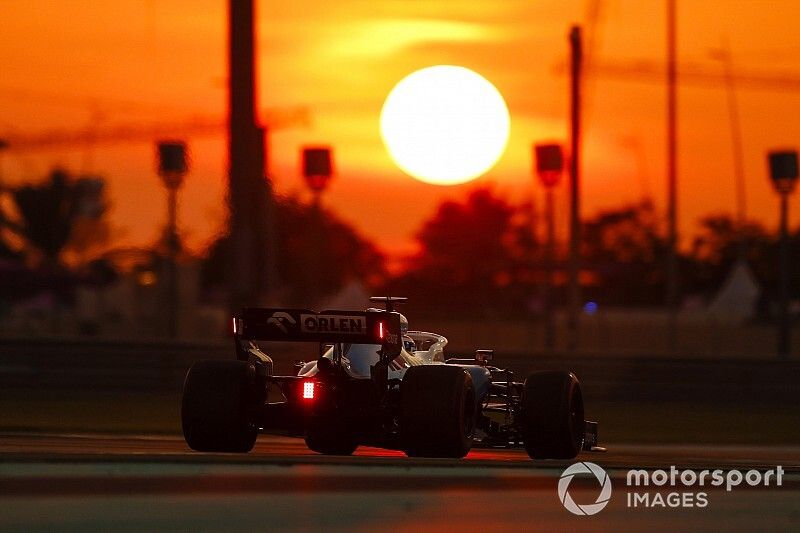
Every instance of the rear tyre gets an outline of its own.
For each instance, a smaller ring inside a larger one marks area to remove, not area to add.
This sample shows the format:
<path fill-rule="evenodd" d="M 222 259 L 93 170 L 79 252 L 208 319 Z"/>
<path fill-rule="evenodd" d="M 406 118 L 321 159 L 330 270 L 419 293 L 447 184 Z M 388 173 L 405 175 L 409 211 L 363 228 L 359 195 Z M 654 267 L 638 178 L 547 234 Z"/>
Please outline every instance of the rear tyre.
<path fill-rule="evenodd" d="M 247 453 L 253 448 L 257 435 L 257 429 L 253 423 L 253 411 L 256 406 L 255 368 L 245 361 L 198 361 L 190 369 L 185 379 L 181 413 L 183 434 L 188 446 L 196 451 L 211 452 Z"/>
<path fill-rule="evenodd" d="M 404 376 L 401 386 L 400 430 L 406 455 L 413 457 L 439 457 L 460 458 L 465 456 L 471 449 L 476 417 L 476 406 L 474 386 L 470 374 L 458 366 L 432 365 L 410 367 Z"/>
<path fill-rule="evenodd" d="M 346 423 L 337 417 L 315 417 L 310 423 L 305 440 L 307 447 L 311 450 L 320 454 L 329 455 L 348 456 L 353 454 L 359 445 L 354 438 Z"/>
<path fill-rule="evenodd" d="M 582 448 L 584 437 L 584 408 L 579 381 L 573 373 L 560 371 L 548 371 L 531 374 L 525 382 L 522 398 L 523 440 L 528 455 L 534 459 L 570 459 L 576 457 Z"/>

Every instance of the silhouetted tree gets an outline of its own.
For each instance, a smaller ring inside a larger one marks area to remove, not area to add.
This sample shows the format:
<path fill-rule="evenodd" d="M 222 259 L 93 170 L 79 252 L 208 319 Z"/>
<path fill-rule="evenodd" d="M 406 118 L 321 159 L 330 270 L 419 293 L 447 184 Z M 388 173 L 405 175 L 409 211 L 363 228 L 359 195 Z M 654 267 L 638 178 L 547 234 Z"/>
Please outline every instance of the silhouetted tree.
<path fill-rule="evenodd" d="M 584 222 L 582 237 L 582 267 L 594 273 L 592 282 L 584 291 L 584 296 L 609 304 L 650 305 L 663 303 L 664 298 L 666 241 L 659 231 L 659 222 L 653 203 L 646 201 L 641 203 L 605 211 Z M 685 259 L 681 257 L 681 266 L 685 268 Z"/>
<path fill-rule="evenodd" d="M 358 280 L 369 286 L 374 286 L 382 282 L 386 273 L 383 256 L 376 246 L 361 235 L 350 225 L 323 208 L 318 214 L 313 207 L 302 203 L 296 198 L 280 198 L 276 199 L 275 221 L 277 245 L 277 265 L 281 291 L 278 296 L 284 304 L 309 305 L 334 292 L 350 280 Z M 225 284 L 229 246 L 229 239 L 226 235 L 219 238 L 211 245 L 202 269 L 202 282 L 205 290 L 220 293 Z"/>
<path fill-rule="evenodd" d="M 742 253 L 755 272 L 762 271 L 762 275 L 767 273 L 761 264 L 767 256 L 771 255 L 772 239 L 760 223 L 749 222 L 741 229 L 731 216 L 723 214 L 705 216 L 699 221 L 699 230 L 693 238 L 690 254 L 694 262 L 693 276 L 689 279 L 695 292 L 710 294 L 717 290 L 725 280 L 732 266 Z M 768 266 L 768 270 L 776 270 L 777 263 Z"/>
<path fill-rule="evenodd" d="M 2 298 L 9 301 L 25 298 L 46 291 L 56 294 L 59 301 L 70 301 L 73 287 L 82 282 L 97 283 L 96 263 L 88 264 L 79 272 L 67 267 L 63 261 L 64 252 L 70 248 L 84 260 L 88 259 L 87 253 L 92 247 L 108 238 L 107 226 L 103 216 L 106 211 L 103 181 L 98 178 L 74 178 L 65 171 L 58 169 L 51 172 L 46 181 L 40 184 L 27 184 L 9 189 L 12 209 L 4 210 L 0 203 L 0 226 L 4 231 L 0 233 L 0 254 L 6 259 L 0 267 L 2 278 Z M 18 242 L 17 247 L 9 244 L 12 239 Z"/>
<path fill-rule="evenodd" d="M 471 192 L 463 202 L 447 201 L 440 205 L 435 215 L 423 225 L 416 236 L 420 251 L 409 261 L 409 269 L 387 285 L 386 291 L 410 296 L 409 309 L 416 313 L 435 312 L 449 312 L 464 315 L 481 315 L 522 309 L 531 295 L 530 275 L 532 254 L 537 245 L 531 237 L 529 205 L 526 209 L 512 205 L 485 187 Z"/>
<path fill-rule="evenodd" d="M 97 178 L 74 178 L 65 171 L 56 169 L 51 172 L 46 181 L 40 184 L 28 184 L 12 189 L 11 196 L 16 214 L 0 213 L 0 223 L 15 234 L 23 242 L 23 251 L 28 262 L 52 269 L 61 266 L 62 253 L 73 238 L 80 236 L 76 241 L 77 249 L 86 250 L 90 245 L 108 237 L 105 221 L 99 222 L 106 210 L 102 180 Z"/>

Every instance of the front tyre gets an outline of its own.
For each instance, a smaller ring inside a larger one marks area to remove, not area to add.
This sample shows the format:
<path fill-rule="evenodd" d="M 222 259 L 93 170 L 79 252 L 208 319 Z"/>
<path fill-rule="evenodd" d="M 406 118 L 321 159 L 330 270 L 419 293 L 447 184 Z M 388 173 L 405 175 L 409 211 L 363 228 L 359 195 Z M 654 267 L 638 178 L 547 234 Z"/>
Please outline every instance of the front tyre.
<path fill-rule="evenodd" d="M 187 444 L 194 450 L 204 452 L 247 453 L 253 448 L 257 435 L 257 429 L 252 422 L 252 412 L 256 402 L 255 368 L 245 361 L 221 361 L 211 360 L 196 362 L 188 371 L 184 385 L 181 414 L 183 434 Z"/>
<path fill-rule="evenodd" d="M 460 367 L 447 365 L 427 365 L 410 367 L 405 374 L 401 386 L 400 429 L 406 453 L 412 457 L 439 457 L 460 458 L 465 456 L 471 449 L 476 416 L 476 406 L 474 386 L 470 374 Z"/>
<path fill-rule="evenodd" d="M 525 382 L 522 398 L 522 431 L 525 448 L 531 459 L 573 459 L 582 450 L 585 428 L 583 399 L 579 382 L 575 375 L 569 372 L 557 371 L 547 371 L 531 374 Z"/>

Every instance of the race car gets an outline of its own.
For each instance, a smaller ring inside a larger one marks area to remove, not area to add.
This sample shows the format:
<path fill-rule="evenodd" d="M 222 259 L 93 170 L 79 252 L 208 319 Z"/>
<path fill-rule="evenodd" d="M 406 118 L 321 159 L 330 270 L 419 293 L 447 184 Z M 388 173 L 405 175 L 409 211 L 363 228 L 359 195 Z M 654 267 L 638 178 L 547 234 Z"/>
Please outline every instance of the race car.
<path fill-rule="evenodd" d="M 478 349 L 471 358 L 445 358 L 446 337 L 432 333 L 408 330 L 408 321 L 394 307 L 407 299 L 399 297 L 372 297 L 371 301 L 384 303 L 385 309 L 370 308 L 365 311 L 248 308 L 232 321 L 237 360 L 212 360 L 196 362 L 187 373 L 182 400 L 182 429 L 187 444 L 196 452 L 250 452 L 259 432 L 277 432 L 304 437 L 308 448 L 323 455 L 350 455 L 361 445 L 404 451 L 410 457 L 464 457 L 474 445 L 489 447 L 524 447 L 531 459 L 572 459 L 582 450 L 597 450 L 597 423 L 585 420 L 580 383 L 573 373 L 557 371 L 536 372 L 517 383 L 511 371 L 491 366 L 492 350 Z M 297 375 L 273 376 L 273 361 L 255 341 L 319 343 L 319 351 L 309 363 L 296 362 Z"/>

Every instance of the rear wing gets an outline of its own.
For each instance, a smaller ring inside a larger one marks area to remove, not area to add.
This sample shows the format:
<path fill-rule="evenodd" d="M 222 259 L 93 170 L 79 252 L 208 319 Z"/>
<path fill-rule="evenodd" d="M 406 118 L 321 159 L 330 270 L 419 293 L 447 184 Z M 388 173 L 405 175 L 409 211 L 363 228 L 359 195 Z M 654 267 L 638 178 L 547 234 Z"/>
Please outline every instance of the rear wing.
<path fill-rule="evenodd" d="M 245 308 L 240 316 L 233 319 L 234 336 L 238 339 L 260 341 L 305 342 L 321 342 L 361 344 L 380 344 L 386 356 L 393 357 L 399 354 L 402 348 L 402 343 L 399 314 L 395 312 L 326 310 L 321 312 L 305 309 Z"/>

